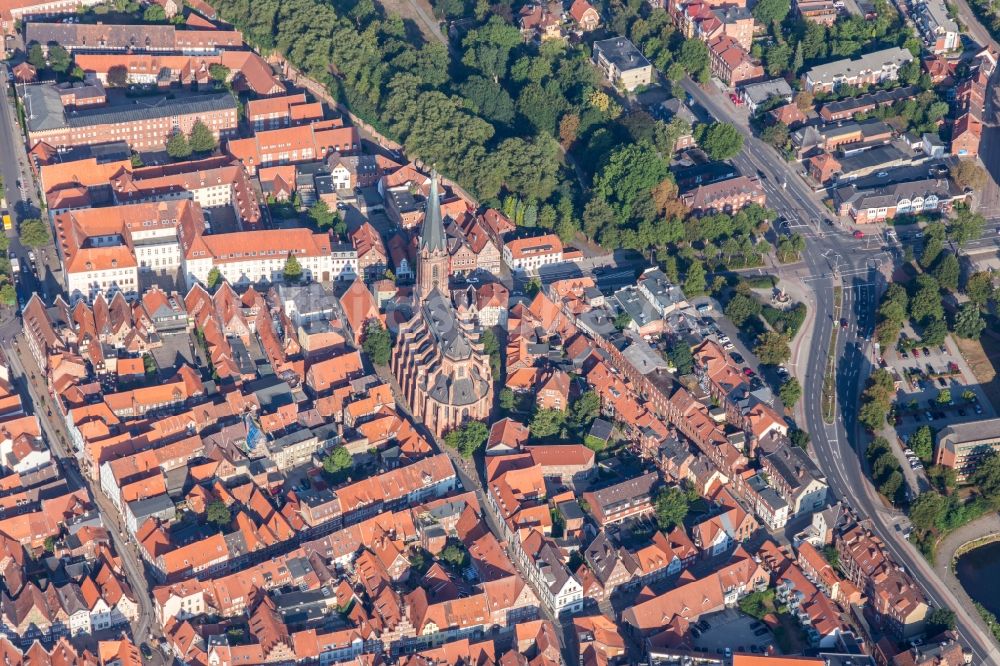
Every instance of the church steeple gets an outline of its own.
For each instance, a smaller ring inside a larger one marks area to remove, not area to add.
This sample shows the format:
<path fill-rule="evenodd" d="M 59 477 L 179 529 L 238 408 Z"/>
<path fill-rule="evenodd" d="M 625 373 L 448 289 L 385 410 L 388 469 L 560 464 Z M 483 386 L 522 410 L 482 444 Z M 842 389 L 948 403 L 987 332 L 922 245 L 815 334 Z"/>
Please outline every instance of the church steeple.
<path fill-rule="evenodd" d="M 442 293 L 447 292 L 449 267 L 449 257 L 446 236 L 441 212 L 438 182 L 438 175 L 435 169 L 431 175 L 430 192 L 427 201 L 418 250 L 417 292 L 420 298 L 424 299 L 437 287 Z"/>
<path fill-rule="evenodd" d="M 431 178 L 430 193 L 427 201 L 424 220 L 421 232 L 420 249 L 430 251 L 447 251 L 445 232 L 441 213 L 438 186 L 438 176 L 436 171 L 432 171 Z"/>

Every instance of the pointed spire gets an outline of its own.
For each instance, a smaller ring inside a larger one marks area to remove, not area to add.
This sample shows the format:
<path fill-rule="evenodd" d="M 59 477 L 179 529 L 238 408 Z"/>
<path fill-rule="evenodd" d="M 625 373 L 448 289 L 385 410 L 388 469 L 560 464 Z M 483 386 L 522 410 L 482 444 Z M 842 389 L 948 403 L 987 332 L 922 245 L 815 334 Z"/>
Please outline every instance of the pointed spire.
<path fill-rule="evenodd" d="M 421 250 L 447 252 L 446 238 L 441 213 L 438 185 L 438 173 L 433 169 L 431 176 L 430 194 L 427 200 L 424 220 L 421 232 L 420 246 Z"/>

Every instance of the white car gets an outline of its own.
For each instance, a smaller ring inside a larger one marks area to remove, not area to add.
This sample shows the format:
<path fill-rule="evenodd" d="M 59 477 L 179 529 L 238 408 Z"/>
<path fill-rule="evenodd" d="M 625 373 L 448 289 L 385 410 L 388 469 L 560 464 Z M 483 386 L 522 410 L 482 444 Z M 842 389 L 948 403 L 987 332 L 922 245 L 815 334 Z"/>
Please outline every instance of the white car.
<path fill-rule="evenodd" d="M 723 348 L 727 351 L 733 350 L 736 347 L 730 342 L 724 344 Z"/>
<path fill-rule="evenodd" d="M 719 338 L 719 342 L 724 344 L 727 343 L 731 342 L 730 338 L 727 336 L 723 336 Z"/>

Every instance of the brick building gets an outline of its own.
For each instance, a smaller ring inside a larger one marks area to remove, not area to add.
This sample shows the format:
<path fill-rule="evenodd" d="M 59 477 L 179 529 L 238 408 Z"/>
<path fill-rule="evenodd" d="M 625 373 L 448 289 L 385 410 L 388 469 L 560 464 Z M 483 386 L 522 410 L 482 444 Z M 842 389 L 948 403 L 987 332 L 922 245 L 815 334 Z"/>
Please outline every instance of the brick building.
<path fill-rule="evenodd" d="M 23 94 L 30 145 L 41 141 L 55 148 L 126 141 L 133 150 L 146 151 L 163 149 L 169 136 L 176 130 L 189 133 L 195 122 L 199 120 L 206 124 L 218 140 L 235 135 L 238 119 L 236 103 L 229 93 L 202 95 L 163 100 L 161 104 L 142 106 L 107 106 L 68 113 L 63 105 L 59 90 L 52 84 L 26 87 Z"/>

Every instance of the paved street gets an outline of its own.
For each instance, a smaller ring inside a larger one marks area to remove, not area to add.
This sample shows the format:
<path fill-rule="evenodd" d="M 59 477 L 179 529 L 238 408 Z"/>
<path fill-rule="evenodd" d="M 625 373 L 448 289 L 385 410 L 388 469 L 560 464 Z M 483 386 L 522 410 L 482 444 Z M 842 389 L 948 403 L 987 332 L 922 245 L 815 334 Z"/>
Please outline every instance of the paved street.
<path fill-rule="evenodd" d="M 1000 652 L 978 615 L 949 589 L 914 547 L 895 528 L 900 514 L 885 507 L 862 466 L 861 453 L 868 445 L 856 422 L 859 395 L 871 370 L 871 350 L 867 345 L 875 324 L 875 309 L 885 281 L 881 271 L 890 269 L 894 256 L 883 250 L 881 241 L 853 238 L 846 229 L 823 222 L 832 216 L 798 174 L 799 166 L 787 162 L 775 150 L 750 134 L 746 119 L 716 87 L 706 90 L 685 78 L 683 88 L 700 107 L 719 120 L 730 122 L 744 130 L 745 148 L 733 160 L 743 173 L 759 176 L 768 195 L 768 205 L 790 220 L 791 229 L 804 235 L 807 243 L 802 262 L 808 273 L 801 281 L 812 289 L 815 314 L 809 347 L 799 355 L 797 372 L 806 391 L 798 413 L 812 438 L 811 450 L 822 470 L 826 473 L 833 492 L 863 516 L 871 517 L 873 530 L 882 538 L 899 563 L 913 575 L 935 605 L 951 608 L 957 615 L 957 630 L 978 663 L 1000 663 Z M 821 392 L 834 318 L 834 285 L 843 287 L 841 317 L 847 320 L 847 328 L 838 334 L 837 361 L 838 417 L 832 425 L 825 424 L 822 417 Z"/>
<path fill-rule="evenodd" d="M 28 165 L 23 138 L 16 117 L 11 89 L 6 85 L 8 68 L 5 64 L 0 64 L 0 80 L 4 81 L 4 98 L 0 115 L 0 155 L 4 156 L 0 161 L 0 170 L 6 191 L 5 196 L 14 223 L 14 229 L 7 232 L 10 253 L 19 260 L 22 270 L 18 277 L 17 291 L 20 299 L 26 302 L 32 293 L 42 293 L 42 282 L 29 270 L 28 249 L 22 246 L 17 237 L 17 223 L 24 219 L 41 217 L 37 196 Z M 54 281 L 45 285 L 47 291 L 53 291 Z"/>

